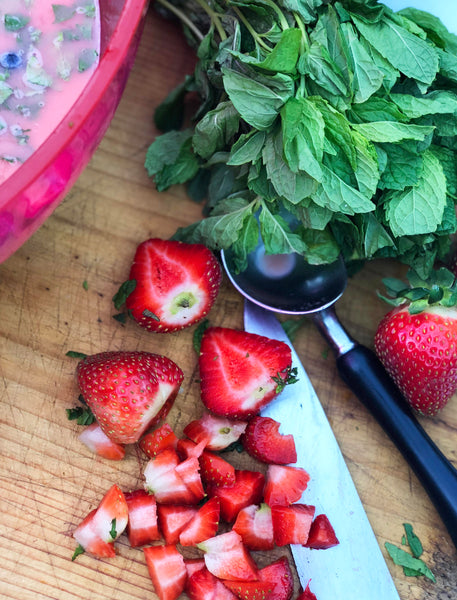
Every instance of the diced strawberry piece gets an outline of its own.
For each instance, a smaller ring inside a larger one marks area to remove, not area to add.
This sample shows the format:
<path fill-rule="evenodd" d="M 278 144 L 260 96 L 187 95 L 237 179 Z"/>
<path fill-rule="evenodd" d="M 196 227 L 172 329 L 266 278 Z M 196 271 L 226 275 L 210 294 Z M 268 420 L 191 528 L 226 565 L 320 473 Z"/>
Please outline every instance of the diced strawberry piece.
<path fill-rule="evenodd" d="M 269 417 L 257 416 L 250 420 L 244 433 L 241 439 L 244 447 L 249 454 L 256 459 L 264 463 L 285 465 L 297 462 L 297 456 L 294 438 L 290 433 L 286 435 L 279 433 L 280 423 Z"/>
<path fill-rule="evenodd" d="M 190 575 L 186 587 L 186 592 L 191 600 L 237 600 L 237 596 L 230 591 L 220 580 L 211 573 L 205 567 Z"/>
<path fill-rule="evenodd" d="M 303 590 L 297 598 L 297 600 L 317 600 L 317 598 L 315 594 L 310 590 L 310 583 L 309 581 L 305 589 L 306 590 Z"/>
<path fill-rule="evenodd" d="M 88 356 L 79 362 L 77 368 L 77 376 L 81 393 L 105 434 L 116 443 L 125 444 L 137 442 L 146 430 L 166 417 L 174 402 L 183 380 L 183 372 L 171 359 L 161 355 L 137 351 L 111 351 Z"/>
<path fill-rule="evenodd" d="M 259 570 L 259 579 L 263 582 L 268 582 L 272 591 L 268 598 L 276 600 L 290 600 L 293 594 L 294 586 L 293 574 L 287 557 L 283 556 L 274 562 Z"/>
<path fill-rule="evenodd" d="M 171 427 L 168 423 L 165 423 L 153 431 L 147 433 L 139 440 L 139 445 L 145 454 L 151 458 L 153 458 L 163 450 L 166 448 L 171 447 L 176 448 L 178 439 Z"/>
<path fill-rule="evenodd" d="M 241 509 L 236 518 L 233 528 L 242 538 L 244 544 L 250 550 L 270 550 L 274 548 L 273 525 L 270 507 L 264 503 L 259 506 L 254 504 Z"/>
<path fill-rule="evenodd" d="M 281 546 L 292 544 L 306 545 L 315 511 L 314 506 L 297 503 L 287 506 L 274 505 L 271 509 L 275 544 Z"/>
<path fill-rule="evenodd" d="M 186 436 L 197 444 L 203 441 L 206 441 L 206 449 L 214 451 L 223 450 L 238 440 L 245 430 L 248 422 L 234 420 L 205 413 L 199 419 L 194 420 L 187 424 L 183 431 Z"/>
<path fill-rule="evenodd" d="M 291 352 L 289 346 L 282 342 L 244 331 L 220 327 L 210 327 L 203 333 L 199 358 L 199 365 L 201 385 L 201 399 L 206 408 L 214 414 L 234 419 L 247 419 L 255 415 L 278 394 L 287 382 L 291 381 Z"/>
<path fill-rule="evenodd" d="M 335 534 L 335 532 L 328 518 L 325 514 L 318 514 L 312 522 L 307 542 L 305 545 L 310 548 L 317 549 L 326 549 L 339 544 L 339 542 Z"/>
<path fill-rule="evenodd" d="M 121 535 L 127 526 L 128 518 L 128 506 L 124 495 L 119 486 L 113 485 L 104 496 L 96 509 L 92 510 L 75 530 L 73 536 L 80 546 L 86 551 L 100 557 L 109 557 L 114 556 L 113 542 Z"/>
<path fill-rule="evenodd" d="M 205 450 L 202 453 L 199 459 L 201 470 L 201 476 L 204 486 L 225 486 L 229 487 L 235 483 L 235 470 L 234 466 L 217 454 L 211 451 Z"/>
<path fill-rule="evenodd" d="M 126 308 L 138 324 L 150 331 L 161 332 L 173 332 L 192 325 L 205 317 L 216 300 L 221 281 L 221 268 L 219 262 L 210 250 L 202 244 L 191 244 L 178 241 L 153 238 L 142 242 L 137 248 L 128 280 L 136 282 L 134 289 L 125 299 Z M 116 308 L 122 305 L 121 291 L 115 297 Z"/>
<path fill-rule="evenodd" d="M 187 572 L 188 579 L 196 572 L 202 569 L 206 569 L 204 558 L 185 558 L 184 560 Z"/>
<path fill-rule="evenodd" d="M 196 546 L 205 553 L 204 556 L 206 567 L 211 573 L 220 579 L 254 581 L 258 579 L 258 569 L 253 559 L 244 545 L 241 538 L 234 530 L 207 539 Z"/>
<path fill-rule="evenodd" d="M 252 504 L 259 504 L 262 500 L 265 481 L 264 475 L 260 472 L 247 470 L 235 470 L 235 483 L 229 487 L 225 487 L 215 486 L 208 489 L 208 495 L 215 496 L 219 498 L 221 505 L 221 518 L 228 523 L 234 522 L 240 510 Z"/>
<path fill-rule="evenodd" d="M 189 489 L 175 468 L 179 465 L 179 458 L 175 449 L 168 447 L 155 457 L 149 460 L 144 470 L 145 484 L 146 491 L 154 494 L 158 503 L 189 504 L 198 502 L 194 495 Z"/>
<path fill-rule="evenodd" d="M 198 512 L 198 508 L 194 506 L 182 505 L 158 505 L 157 509 L 159 526 L 161 532 L 167 544 L 177 544 L 179 540 L 179 536 L 186 526 L 195 516 Z"/>
<path fill-rule="evenodd" d="M 204 498 L 205 494 L 200 474 L 200 464 L 198 458 L 194 457 L 190 457 L 180 463 L 175 467 L 175 471 L 183 481 L 189 491 L 194 497 L 193 503 L 197 503 Z"/>
<path fill-rule="evenodd" d="M 125 450 L 124 446 L 113 441 L 106 435 L 97 422 L 95 422 L 90 425 L 86 426 L 83 431 L 79 434 L 78 439 L 90 450 L 94 453 L 104 458 L 111 460 L 122 460 L 125 456 Z"/>
<path fill-rule="evenodd" d="M 126 531 L 129 542 L 132 547 L 136 547 L 145 545 L 160 539 L 160 533 L 158 528 L 157 507 L 155 497 L 142 489 L 138 489 L 128 493 L 124 493 L 128 508 L 128 522 Z"/>
<path fill-rule="evenodd" d="M 197 444 L 189 439 L 179 439 L 177 445 L 177 449 L 178 453 L 182 460 L 193 457 L 198 458 L 200 457 L 206 446 L 206 442 L 202 441 Z"/>
<path fill-rule="evenodd" d="M 155 592 L 160 600 L 176 600 L 184 590 L 187 578 L 187 572 L 183 556 L 180 554 L 175 545 L 158 545 L 143 548 L 149 574 L 153 584 Z"/>
<path fill-rule="evenodd" d="M 215 536 L 218 530 L 220 514 L 220 503 L 218 498 L 214 497 L 209 499 L 206 503 L 202 505 L 194 517 L 184 527 L 179 536 L 179 541 L 182 546 L 194 546 L 205 540 Z"/>
<path fill-rule="evenodd" d="M 299 467 L 280 465 L 268 465 L 264 495 L 265 502 L 270 506 L 277 505 L 287 505 L 300 500 L 303 492 L 307 487 L 310 477 L 308 473 L 303 468 Z"/>
<path fill-rule="evenodd" d="M 270 594 L 272 590 L 271 586 L 268 582 L 264 582 L 260 580 L 254 581 L 234 581 L 224 580 L 223 582 L 226 587 L 230 590 L 241 600 L 263 600 L 270 598 Z"/>

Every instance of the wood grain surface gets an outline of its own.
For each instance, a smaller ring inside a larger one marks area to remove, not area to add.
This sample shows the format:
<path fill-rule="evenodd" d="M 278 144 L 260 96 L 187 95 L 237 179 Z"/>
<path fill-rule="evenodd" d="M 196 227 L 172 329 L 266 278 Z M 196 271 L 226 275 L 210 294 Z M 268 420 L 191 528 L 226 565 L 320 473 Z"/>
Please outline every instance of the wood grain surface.
<path fill-rule="evenodd" d="M 188 421 L 201 415 L 196 356 L 192 348 L 192 329 L 174 334 L 148 334 L 132 322 L 122 325 L 112 318 L 115 313 L 111 300 L 120 283 L 126 279 L 136 245 L 150 236 L 169 237 L 178 228 L 200 219 L 200 206 L 191 202 L 180 187 L 161 194 L 156 192 L 143 167 L 145 152 L 156 133 L 152 120 L 153 108 L 192 66 L 193 59 L 177 26 L 150 12 L 133 72 L 114 120 L 90 164 L 56 212 L 20 250 L 0 266 L 0 367 L 1 381 L 0 430 L 0 598 L 18 600 L 133 600 L 156 599 L 141 550 L 131 549 L 124 535 L 119 539 L 117 558 L 101 561 L 84 554 L 71 562 L 75 543 L 70 533 L 114 482 L 126 490 L 142 486 L 143 459 L 134 446 L 128 448 L 125 461 L 112 462 L 95 457 L 76 439 L 80 428 L 66 418 L 65 409 L 77 405 L 76 360 L 65 356 L 68 349 L 91 353 L 107 350 L 140 349 L 165 354 L 180 365 L 186 375 L 181 391 L 168 420 L 179 435 Z M 404 522 L 411 522 L 424 547 L 423 557 L 436 575 L 436 583 L 407 576 L 387 558 L 401 600 L 454 600 L 457 596 L 457 555 L 433 506 L 401 456 L 378 425 L 339 380 L 332 356 L 312 323 L 306 323 L 294 342 L 326 411 L 383 552 L 385 541 L 400 544 Z M 384 275 L 402 275 L 405 269 L 396 263 L 372 262 L 353 278 L 338 305 L 339 318 L 359 341 L 371 346 L 376 325 L 388 308 L 375 296 Z M 453 399 L 437 418 L 422 421 L 426 430 L 452 461 L 457 464 L 457 399 Z M 226 280 L 210 318 L 214 325 L 242 327 L 242 301 Z M 259 467 L 241 454 L 232 458 L 238 466 Z M 272 559 L 274 555 L 256 555 L 261 565 Z"/>

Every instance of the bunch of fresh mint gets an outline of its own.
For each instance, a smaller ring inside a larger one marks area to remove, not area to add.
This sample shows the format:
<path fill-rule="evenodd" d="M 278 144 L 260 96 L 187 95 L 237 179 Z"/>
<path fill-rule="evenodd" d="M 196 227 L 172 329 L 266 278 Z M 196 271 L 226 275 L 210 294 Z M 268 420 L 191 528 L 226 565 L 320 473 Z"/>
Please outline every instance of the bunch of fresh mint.
<path fill-rule="evenodd" d="M 230 248 L 236 253 L 240 269 L 261 235 L 268 253 L 300 252 L 312 264 L 332 262 L 341 252 L 347 262 L 394 256 L 426 278 L 436 260 L 445 256 L 457 226 L 455 208 L 457 189 L 457 40 L 434 15 L 411 8 L 396 13 L 376 0 L 193 0 L 158 0 L 182 18 L 187 36 L 197 44 L 198 62 L 195 69 L 156 110 L 155 119 L 163 134 L 157 137 L 148 150 L 145 165 L 158 190 L 186 182 L 190 197 L 204 202 L 202 220 L 176 232 L 175 238 L 205 244 L 213 249 Z M 190 125 L 183 127 L 184 104 L 188 92 L 197 96 L 200 102 Z M 195 17 L 203 12 L 209 29 L 201 32 Z"/>

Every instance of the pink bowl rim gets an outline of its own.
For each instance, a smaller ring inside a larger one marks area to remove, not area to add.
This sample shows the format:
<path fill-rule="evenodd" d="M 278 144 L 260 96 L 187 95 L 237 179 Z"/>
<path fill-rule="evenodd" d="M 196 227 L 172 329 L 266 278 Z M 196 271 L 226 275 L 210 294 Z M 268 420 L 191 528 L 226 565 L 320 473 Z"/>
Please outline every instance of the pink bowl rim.
<path fill-rule="evenodd" d="M 0 208 L 6 205 L 23 192 L 36 180 L 40 173 L 47 169 L 77 134 L 97 105 L 124 62 L 130 45 L 134 38 L 140 23 L 148 8 L 149 0 L 126 0 L 115 29 L 103 54 L 99 65 L 78 99 L 67 114 L 54 131 L 23 165 L 0 185 Z"/>

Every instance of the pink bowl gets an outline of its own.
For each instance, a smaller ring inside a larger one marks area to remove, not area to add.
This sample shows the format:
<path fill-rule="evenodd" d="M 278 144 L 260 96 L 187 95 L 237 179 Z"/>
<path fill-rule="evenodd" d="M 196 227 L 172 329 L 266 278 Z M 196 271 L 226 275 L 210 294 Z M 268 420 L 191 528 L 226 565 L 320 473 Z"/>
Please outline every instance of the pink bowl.
<path fill-rule="evenodd" d="M 101 28 L 101 57 L 99 65 L 84 90 L 60 124 L 30 158 L 0 186 L 0 263 L 4 261 L 36 231 L 62 200 L 87 164 L 104 135 L 117 108 L 135 57 L 149 0 L 100 0 Z"/>

